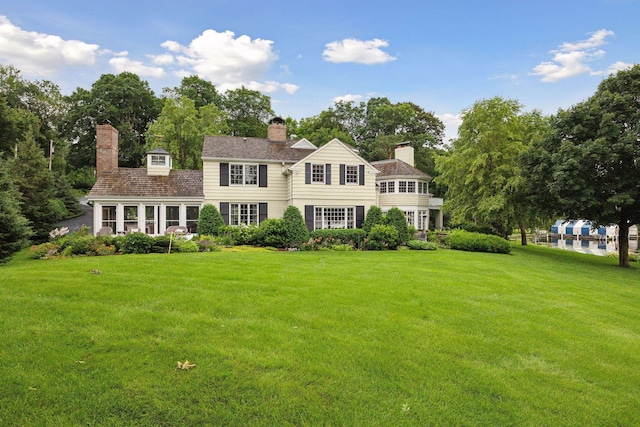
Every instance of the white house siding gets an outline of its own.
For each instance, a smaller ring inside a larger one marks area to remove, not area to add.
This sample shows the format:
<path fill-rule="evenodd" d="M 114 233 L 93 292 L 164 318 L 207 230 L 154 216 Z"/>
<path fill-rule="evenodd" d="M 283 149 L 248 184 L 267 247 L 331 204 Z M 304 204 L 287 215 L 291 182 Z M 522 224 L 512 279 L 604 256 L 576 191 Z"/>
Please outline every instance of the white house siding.
<path fill-rule="evenodd" d="M 207 160 L 203 162 L 203 181 L 204 203 L 213 205 L 220 210 L 220 203 L 268 203 L 268 218 L 281 218 L 288 204 L 289 185 L 287 176 L 283 173 L 290 164 L 283 167 L 282 162 L 238 161 L 223 159 L 221 160 Z M 254 185 L 238 185 L 220 186 L 220 163 L 267 164 L 267 187 L 261 187 Z"/>
<path fill-rule="evenodd" d="M 429 195 L 414 193 L 384 193 L 379 195 L 379 205 L 381 209 L 385 210 L 395 206 L 409 206 L 424 207 L 426 210 L 429 206 Z"/>

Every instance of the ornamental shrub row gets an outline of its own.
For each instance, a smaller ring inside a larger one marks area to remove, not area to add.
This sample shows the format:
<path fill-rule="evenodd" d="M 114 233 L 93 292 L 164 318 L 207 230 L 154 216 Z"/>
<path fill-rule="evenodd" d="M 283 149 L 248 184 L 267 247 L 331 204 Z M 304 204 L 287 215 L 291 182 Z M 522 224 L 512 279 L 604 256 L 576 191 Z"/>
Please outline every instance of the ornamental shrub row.
<path fill-rule="evenodd" d="M 470 232 L 463 230 L 454 230 L 442 239 L 443 243 L 452 249 L 476 252 L 487 252 L 508 254 L 511 250 L 511 246 L 508 241 L 498 236 L 485 234 L 474 232 Z"/>

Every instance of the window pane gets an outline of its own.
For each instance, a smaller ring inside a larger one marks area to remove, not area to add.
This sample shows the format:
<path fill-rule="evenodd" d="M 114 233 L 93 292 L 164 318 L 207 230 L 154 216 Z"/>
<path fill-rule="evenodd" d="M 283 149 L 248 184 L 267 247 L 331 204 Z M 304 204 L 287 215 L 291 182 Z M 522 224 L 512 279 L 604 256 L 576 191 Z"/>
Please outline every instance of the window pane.
<path fill-rule="evenodd" d="M 116 228 L 116 206 L 102 206 L 102 227 L 110 227 L 115 234 Z"/>
<path fill-rule="evenodd" d="M 388 193 L 395 193 L 395 182 L 393 181 L 387 183 Z"/>
<path fill-rule="evenodd" d="M 349 183 L 358 184 L 358 166 L 353 166 L 347 165 L 346 168 L 346 183 Z"/>
<path fill-rule="evenodd" d="M 245 179 L 244 183 L 247 185 L 257 185 L 257 181 L 258 167 L 257 165 L 245 165 Z"/>
<path fill-rule="evenodd" d="M 156 211 L 156 206 L 145 206 L 145 232 L 148 234 L 157 234 L 155 213 Z"/>
<path fill-rule="evenodd" d="M 399 181 L 399 193 L 406 193 L 407 191 L 407 182 L 405 181 Z"/>
<path fill-rule="evenodd" d="M 380 185 L 380 194 L 388 192 L 387 191 L 387 183 L 385 182 L 381 182 Z"/>
<path fill-rule="evenodd" d="M 230 167 L 230 180 L 231 184 L 238 185 L 242 185 L 243 183 L 243 165 L 239 164 L 231 164 Z"/>
<path fill-rule="evenodd" d="M 178 226 L 179 224 L 179 206 L 166 206 L 166 227 L 175 226 L 173 225 Z"/>
<path fill-rule="evenodd" d="M 315 183 L 324 183 L 324 173 L 325 165 L 323 164 L 313 164 L 312 167 L 312 182 Z"/>
<path fill-rule="evenodd" d="M 186 219 L 186 225 L 189 233 L 197 233 L 197 223 L 199 215 L 199 206 L 187 206 L 186 211 L 187 218 Z"/>
<path fill-rule="evenodd" d="M 407 192 L 410 193 L 415 193 L 415 182 L 411 181 L 410 180 L 407 184 Z"/>

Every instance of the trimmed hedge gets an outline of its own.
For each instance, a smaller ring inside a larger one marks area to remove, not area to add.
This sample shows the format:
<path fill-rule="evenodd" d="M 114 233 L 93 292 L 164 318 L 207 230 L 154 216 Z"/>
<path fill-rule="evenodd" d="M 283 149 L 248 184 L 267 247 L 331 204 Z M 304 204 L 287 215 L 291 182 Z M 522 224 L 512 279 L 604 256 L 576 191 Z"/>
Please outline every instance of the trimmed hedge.
<path fill-rule="evenodd" d="M 510 254 L 511 246 L 508 241 L 498 236 L 460 230 L 454 230 L 443 239 L 443 243 L 452 249 L 459 250 L 477 252 L 484 252 Z"/>
<path fill-rule="evenodd" d="M 319 229 L 311 232 L 310 235 L 311 239 L 320 243 L 324 243 L 328 246 L 347 244 L 356 248 L 360 247 L 366 236 L 366 232 L 361 229 Z"/>
<path fill-rule="evenodd" d="M 436 250 L 437 248 L 437 244 L 433 242 L 424 241 L 420 240 L 409 240 L 407 243 L 407 247 L 408 247 L 413 250 Z"/>

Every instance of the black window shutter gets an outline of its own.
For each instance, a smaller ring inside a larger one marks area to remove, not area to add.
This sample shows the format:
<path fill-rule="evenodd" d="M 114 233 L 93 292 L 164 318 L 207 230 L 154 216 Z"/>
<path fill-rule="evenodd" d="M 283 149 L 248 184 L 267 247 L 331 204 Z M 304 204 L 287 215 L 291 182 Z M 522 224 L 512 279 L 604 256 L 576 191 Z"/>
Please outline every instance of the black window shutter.
<path fill-rule="evenodd" d="M 346 167 L 344 164 L 340 164 L 339 166 L 340 178 L 340 185 L 345 185 L 346 181 Z"/>
<path fill-rule="evenodd" d="M 314 230 L 314 226 L 315 218 L 314 219 L 315 210 L 313 205 L 305 205 L 305 223 L 307 227 L 310 232 Z"/>
<path fill-rule="evenodd" d="M 225 225 L 229 225 L 229 203 L 227 202 L 221 202 L 220 205 L 220 213 L 222 217 L 225 224 Z"/>
<path fill-rule="evenodd" d="M 220 186 L 229 186 L 229 163 L 220 163 Z"/>
<path fill-rule="evenodd" d="M 259 187 L 267 187 L 267 174 L 268 166 L 265 164 L 260 164 L 259 167 Z"/>
<path fill-rule="evenodd" d="M 365 213 L 364 206 L 356 206 L 356 228 L 361 228 L 365 218 Z"/>
<path fill-rule="evenodd" d="M 268 208 L 267 203 L 259 203 L 259 222 L 261 223 L 268 218 Z"/>
<path fill-rule="evenodd" d="M 359 185 L 365 185 L 365 166 L 363 165 L 359 165 Z"/>
<path fill-rule="evenodd" d="M 311 184 L 311 163 L 305 163 L 305 184 Z"/>
<path fill-rule="evenodd" d="M 325 167 L 325 184 L 327 185 L 331 185 L 331 164 L 326 164 Z"/>

